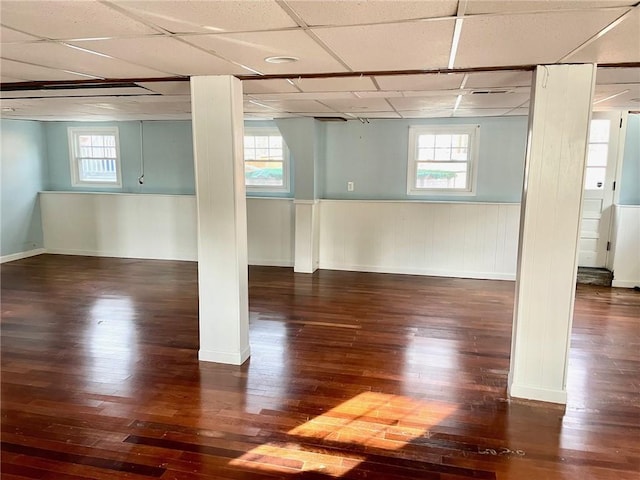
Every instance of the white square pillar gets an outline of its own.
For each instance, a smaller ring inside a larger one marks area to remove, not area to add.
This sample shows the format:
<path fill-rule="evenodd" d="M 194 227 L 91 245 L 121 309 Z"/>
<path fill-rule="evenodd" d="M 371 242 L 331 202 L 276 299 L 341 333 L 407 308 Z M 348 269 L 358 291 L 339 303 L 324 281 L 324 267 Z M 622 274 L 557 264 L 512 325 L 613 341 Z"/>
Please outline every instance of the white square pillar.
<path fill-rule="evenodd" d="M 198 227 L 198 271 L 200 343 L 199 360 L 240 365 L 249 357 L 247 233 L 243 154 L 243 125 L 242 90 L 241 81 L 231 76 L 204 76 L 191 78 L 191 92 Z"/>
<path fill-rule="evenodd" d="M 521 218 L 509 385 L 509 395 L 516 397 L 565 404 L 567 399 L 566 377 L 576 284 L 577 260 L 584 173 L 596 69 L 595 64 L 538 66 L 535 72 L 529 120 L 529 128 Z"/>
<path fill-rule="evenodd" d="M 295 210 L 295 237 L 294 260 L 294 272 L 303 273 L 313 273 L 318 269 L 319 263 L 319 204 L 317 200 L 294 200 Z"/>

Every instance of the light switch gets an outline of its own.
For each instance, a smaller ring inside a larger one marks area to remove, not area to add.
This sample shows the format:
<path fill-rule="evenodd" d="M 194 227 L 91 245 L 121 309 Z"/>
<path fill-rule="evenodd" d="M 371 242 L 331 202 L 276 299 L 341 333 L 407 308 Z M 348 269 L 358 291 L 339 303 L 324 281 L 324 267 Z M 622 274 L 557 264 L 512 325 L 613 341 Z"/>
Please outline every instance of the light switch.
<path fill-rule="evenodd" d="M 354 183 L 353 181 L 349 181 L 348 183 L 347 181 L 347 190 L 351 192 L 354 191 Z"/>

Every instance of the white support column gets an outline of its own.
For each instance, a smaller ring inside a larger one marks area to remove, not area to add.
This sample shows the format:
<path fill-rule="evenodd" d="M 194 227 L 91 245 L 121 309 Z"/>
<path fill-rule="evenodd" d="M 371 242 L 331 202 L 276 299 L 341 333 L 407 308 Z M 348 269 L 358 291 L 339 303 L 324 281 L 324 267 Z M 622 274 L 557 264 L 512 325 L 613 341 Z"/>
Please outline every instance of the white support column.
<path fill-rule="evenodd" d="M 552 65 L 536 67 L 529 121 L 529 134 L 525 167 L 525 178 L 521 214 L 520 236 L 509 382 L 510 396 L 566 404 L 566 376 L 575 292 L 578 247 L 585 161 L 596 69 L 594 65 Z"/>
<path fill-rule="evenodd" d="M 198 272 L 199 294 L 200 360 L 240 365 L 250 356 L 248 329 L 248 282 L 246 205 L 243 163 L 243 127 L 242 86 L 239 80 L 230 76 L 204 76 L 191 78 L 191 92 L 198 226 Z"/>
<path fill-rule="evenodd" d="M 319 262 L 319 204 L 317 200 L 295 200 L 295 231 L 294 272 L 305 273 L 312 273 L 318 268 Z"/>

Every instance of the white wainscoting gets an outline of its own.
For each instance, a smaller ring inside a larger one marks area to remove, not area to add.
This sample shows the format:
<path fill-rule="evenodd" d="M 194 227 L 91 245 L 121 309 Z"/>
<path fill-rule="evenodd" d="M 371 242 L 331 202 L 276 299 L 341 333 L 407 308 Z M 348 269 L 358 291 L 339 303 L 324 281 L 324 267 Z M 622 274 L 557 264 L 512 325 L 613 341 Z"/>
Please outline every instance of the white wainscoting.
<path fill-rule="evenodd" d="M 613 287 L 621 287 L 632 288 L 635 286 L 640 286 L 640 206 L 630 206 L 616 205 L 614 212 L 614 222 L 613 253 L 614 257 L 613 264 L 614 277 L 613 282 Z"/>
<path fill-rule="evenodd" d="M 115 257 L 181 260 L 197 260 L 196 217 L 195 196 L 57 192 L 40 192 L 45 249 L 50 253 Z"/>
<path fill-rule="evenodd" d="M 247 197 L 248 256 L 249 265 L 286 266 L 294 266 L 295 211 L 293 199 L 263 198 Z"/>
<path fill-rule="evenodd" d="M 190 195 L 120 194 L 63 192 L 40 192 L 45 250 L 52 253 L 97 256 L 197 261 L 197 241 L 196 234 L 197 222 L 195 197 Z M 249 264 L 293 266 L 293 201 L 288 199 L 247 198 Z"/>
<path fill-rule="evenodd" d="M 518 241 L 520 204 L 363 201 L 322 200 L 320 215 L 320 268 L 328 269 L 415 274 L 488 279 L 515 279 Z"/>

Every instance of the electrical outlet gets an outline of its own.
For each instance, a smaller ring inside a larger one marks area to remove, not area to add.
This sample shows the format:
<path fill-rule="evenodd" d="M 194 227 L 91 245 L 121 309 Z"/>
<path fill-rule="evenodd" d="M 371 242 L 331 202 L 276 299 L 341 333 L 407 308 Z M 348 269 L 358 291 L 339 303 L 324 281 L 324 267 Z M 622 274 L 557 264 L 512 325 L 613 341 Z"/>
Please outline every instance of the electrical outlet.
<path fill-rule="evenodd" d="M 354 183 L 353 181 L 349 181 L 348 183 L 347 181 L 347 191 L 351 192 L 354 191 Z"/>

